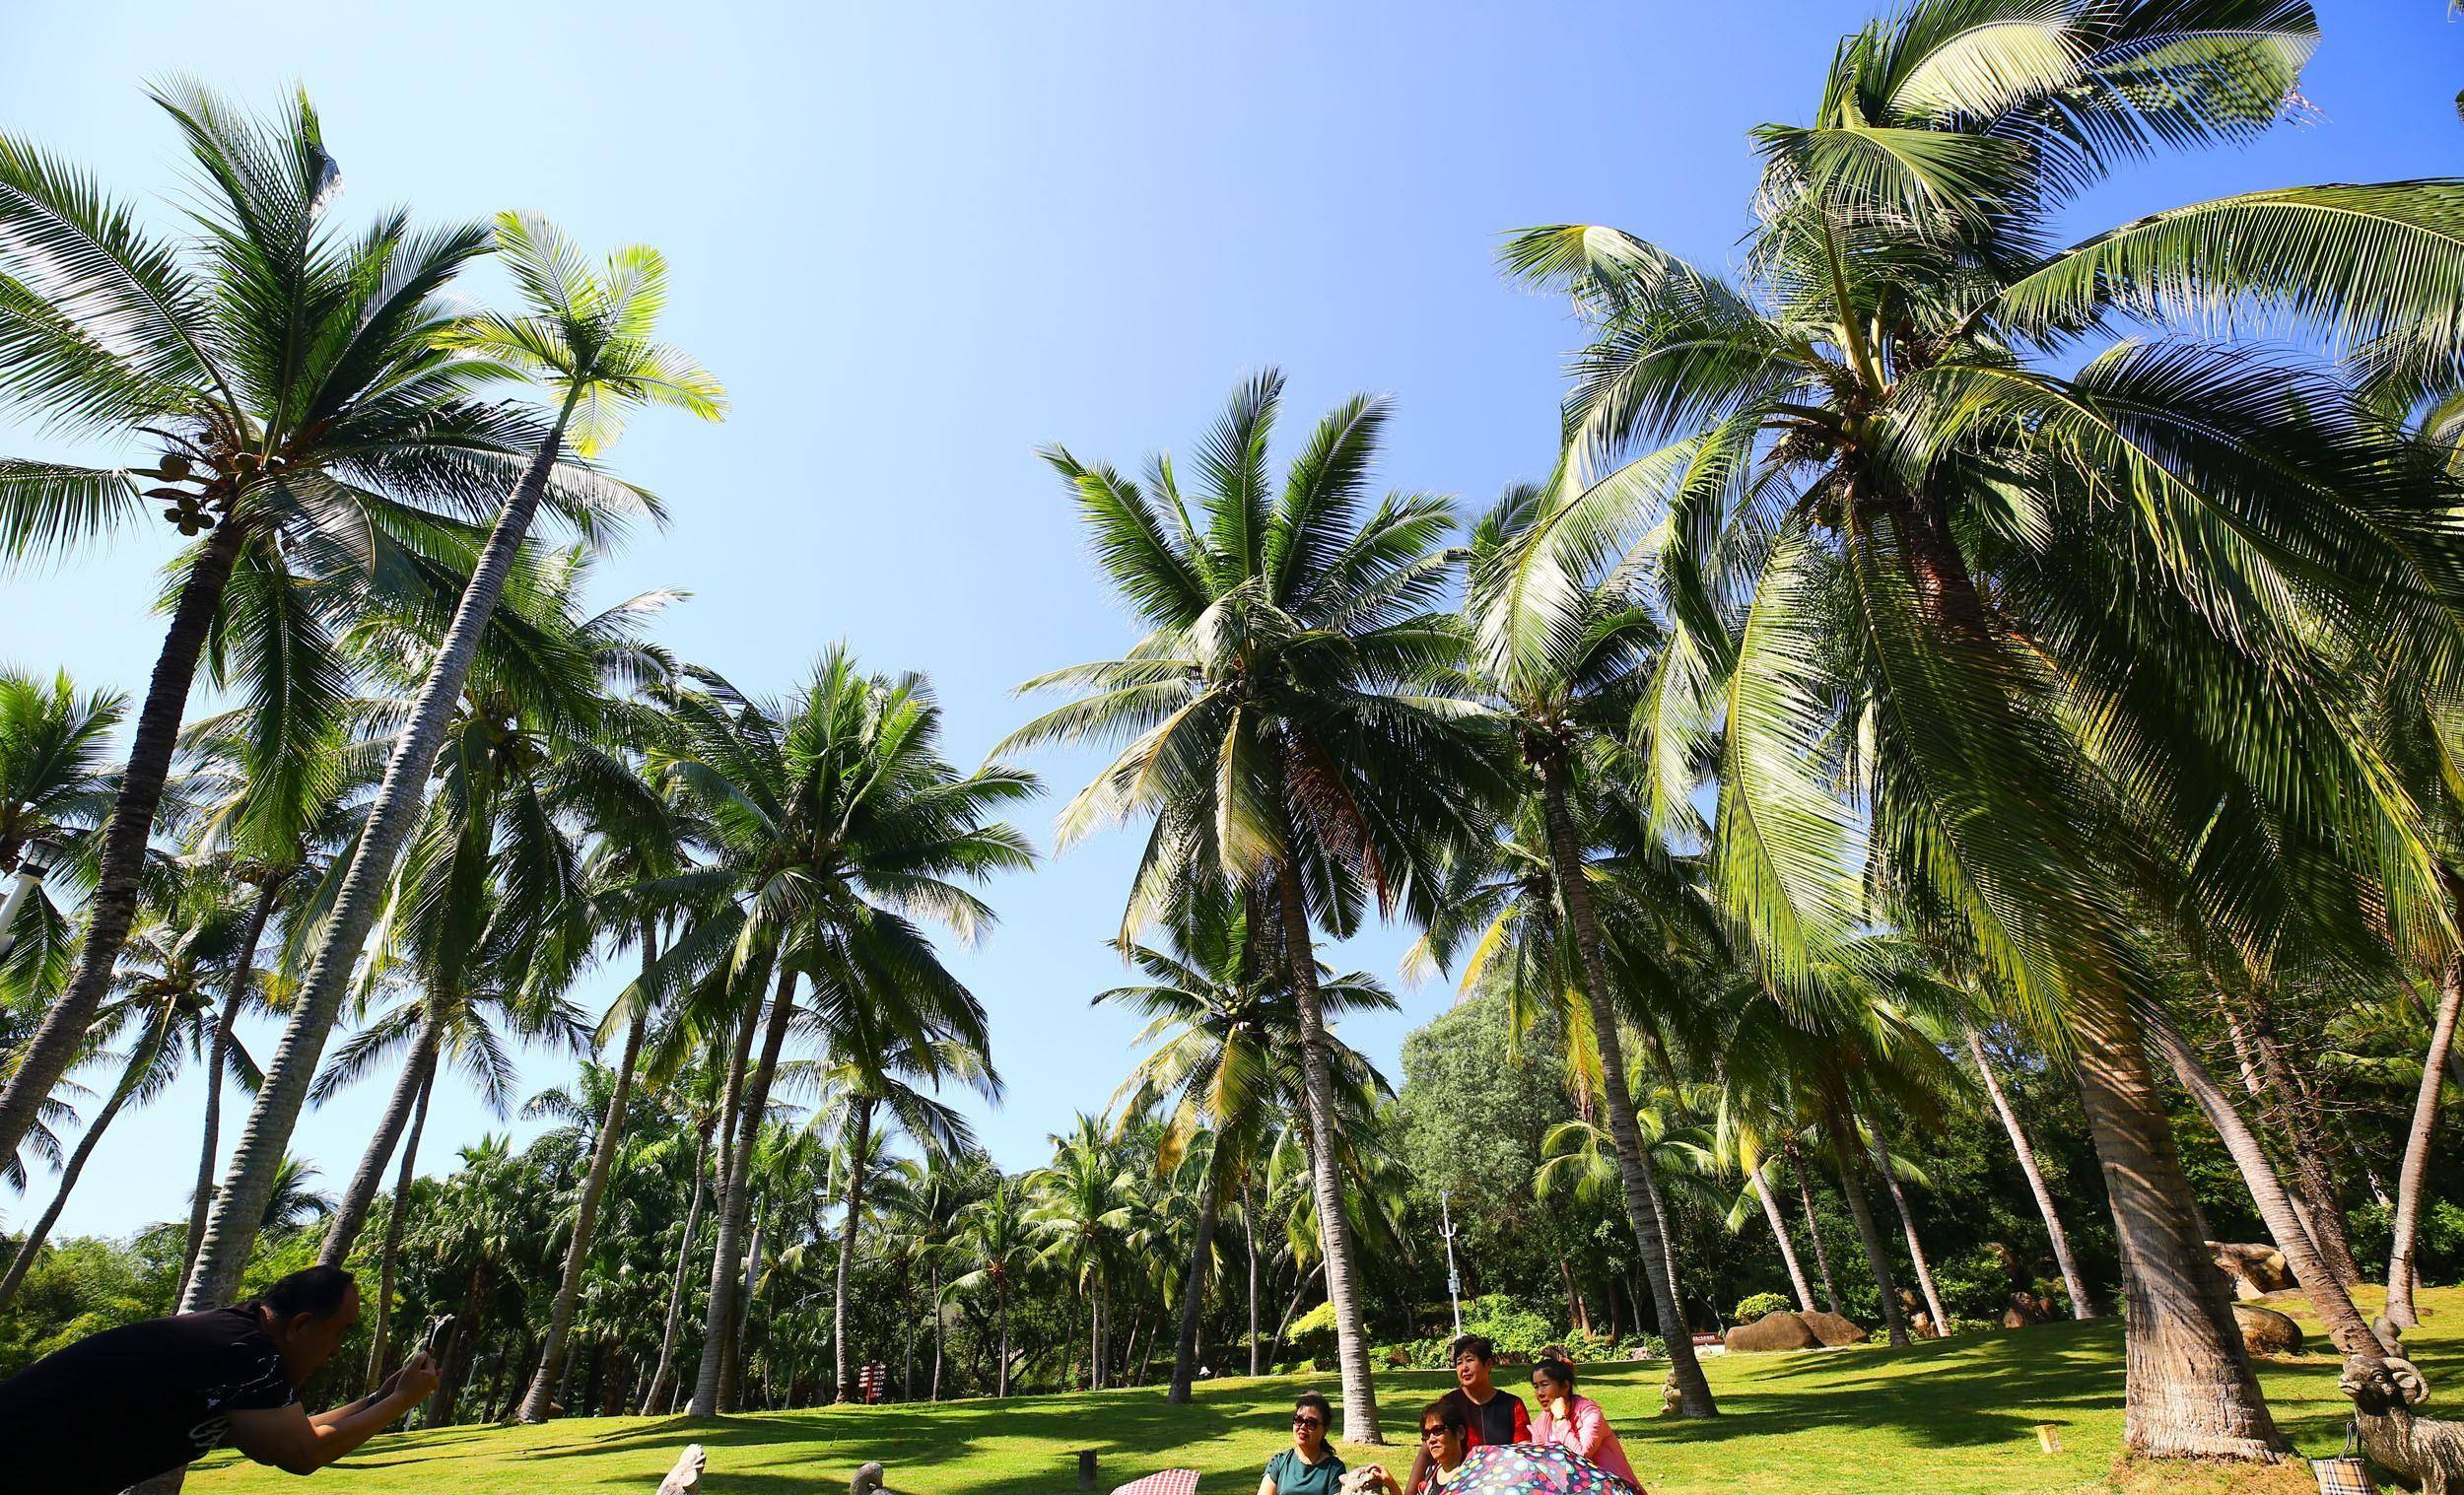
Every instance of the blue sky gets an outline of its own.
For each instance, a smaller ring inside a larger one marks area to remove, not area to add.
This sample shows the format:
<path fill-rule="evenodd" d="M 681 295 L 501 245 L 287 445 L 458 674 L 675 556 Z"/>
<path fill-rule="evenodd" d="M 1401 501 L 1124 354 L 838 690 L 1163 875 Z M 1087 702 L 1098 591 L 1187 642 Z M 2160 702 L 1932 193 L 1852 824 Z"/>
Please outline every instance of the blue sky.
<path fill-rule="evenodd" d="M 1355 388 L 1394 396 L 1387 482 L 1459 495 L 1468 508 L 1548 465 L 1567 321 L 1558 306 L 1502 283 L 1491 263 L 1500 231 L 1555 220 L 1610 222 L 1714 265 L 1729 258 L 1753 181 L 1747 128 L 1808 117 L 1835 38 L 1873 11 L 1859 3 L 1155 4 L 568 5 L 25 4 L 0 5 L 0 125 L 87 163 L 126 197 L 176 186 L 172 133 L 139 94 L 142 79 L 183 69 L 252 102 L 304 81 L 322 112 L 352 220 L 402 202 L 431 222 L 532 207 L 594 246 L 645 240 L 667 252 L 675 281 L 669 330 L 729 384 L 735 409 L 722 428 L 655 414 L 636 424 L 614 460 L 668 501 L 675 520 L 601 568 L 603 600 L 663 584 L 691 591 L 660 631 L 679 652 L 762 692 L 788 688 L 827 641 L 847 639 L 873 667 L 924 669 L 943 694 L 955 755 L 972 760 L 1025 716 L 1010 687 L 1040 670 L 1115 652 L 1130 630 L 1095 581 L 1061 487 L 1031 453 L 1045 442 L 1122 462 L 1196 441 L 1241 374 L 1268 363 L 1288 371 L 1287 434 Z M 2134 167 L 2079 208 L 2080 234 L 2178 201 L 2266 185 L 2452 173 L 2464 142 L 2451 100 L 2464 79 L 2464 34 L 2439 0 L 2317 0 L 2328 38 L 2303 87 L 2323 120 L 2246 150 Z M 1002 924 L 957 963 L 991 1009 L 1009 1101 L 980 1125 L 1005 1166 L 1029 1166 L 1075 1110 L 1100 1108 L 1129 1060 L 1130 1022 L 1087 1004 L 1121 970 L 1101 943 L 1116 925 L 1131 847 L 1116 835 L 991 888 Z M 0 658 L 136 692 L 154 656 L 162 531 L 46 575 L 0 578 Z M 61 1229 L 115 1234 L 179 1212 L 189 1181 L 200 1092 L 193 1078 L 113 1127 Z M 339 1187 L 382 1099 L 372 1084 L 309 1115 L 296 1144 Z M 496 1121 L 459 1088 L 441 1094 L 422 1154 L 432 1172 Z M 1452 997 L 1434 983 L 1347 1036 L 1391 1064 L 1403 1035 Z M 1405 937 L 1381 930 L 1332 957 L 1393 977 Z M 1065 794 L 1090 763 L 1048 754 L 1034 764 Z M 0 416 L 0 453 L 59 449 Z M 530 1089 L 564 1073 L 564 1060 L 528 1056 Z M 582 992 L 595 1007 L 621 979 L 602 972 Z M 1048 848 L 1053 800 L 1025 820 Z"/>

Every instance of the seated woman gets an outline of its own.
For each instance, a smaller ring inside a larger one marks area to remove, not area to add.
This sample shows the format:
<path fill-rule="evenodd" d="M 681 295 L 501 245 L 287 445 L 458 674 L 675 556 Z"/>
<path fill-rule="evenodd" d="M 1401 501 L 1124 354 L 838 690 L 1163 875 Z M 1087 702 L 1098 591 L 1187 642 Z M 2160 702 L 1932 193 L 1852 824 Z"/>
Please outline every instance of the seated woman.
<path fill-rule="evenodd" d="M 1430 1403 L 1419 1416 L 1422 1450 L 1428 1457 L 1427 1472 L 1416 1489 L 1407 1493 L 1382 1465 L 1372 1465 L 1363 1470 L 1359 1482 L 1364 1488 L 1381 1489 L 1388 1495 L 1434 1495 L 1444 1490 L 1461 1469 L 1472 1445 L 1469 1416 L 1457 1400 L 1451 1397 Z"/>
<path fill-rule="evenodd" d="M 1327 1442 L 1332 1414 L 1328 1399 L 1313 1391 L 1296 1397 L 1292 1420 L 1292 1447 L 1277 1453 L 1267 1462 L 1257 1495 L 1336 1495 L 1338 1484 L 1347 1469 Z"/>
<path fill-rule="evenodd" d="M 1540 1408 L 1532 1423 L 1533 1442 L 1541 1445 L 1553 1444 L 1569 1449 L 1638 1490 L 1642 1488 L 1614 1431 L 1598 1402 L 1575 1393 L 1575 1371 L 1561 1358 L 1545 1358 L 1535 1364 L 1532 1381 Z"/>

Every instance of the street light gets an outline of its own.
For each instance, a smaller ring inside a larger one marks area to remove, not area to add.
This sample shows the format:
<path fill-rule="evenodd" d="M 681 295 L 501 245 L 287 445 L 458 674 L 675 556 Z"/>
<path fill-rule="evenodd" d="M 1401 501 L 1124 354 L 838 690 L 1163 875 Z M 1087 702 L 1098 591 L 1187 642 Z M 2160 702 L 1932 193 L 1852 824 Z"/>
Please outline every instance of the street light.
<path fill-rule="evenodd" d="M 1454 1251 L 1454 1241 L 1457 1233 L 1451 1222 L 1448 1191 L 1441 1188 L 1441 1234 L 1446 1244 L 1449 1289 L 1453 1312 L 1455 1338 L 1460 1339 L 1463 1333 L 1460 1301 L 1460 1285 Z"/>
<path fill-rule="evenodd" d="M 62 858 L 63 849 L 45 838 L 34 837 L 27 840 L 21 848 L 18 869 L 4 901 L 0 901 L 0 958 L 4 958 L 15 943 L 14 925 L 22 906 Z"/>

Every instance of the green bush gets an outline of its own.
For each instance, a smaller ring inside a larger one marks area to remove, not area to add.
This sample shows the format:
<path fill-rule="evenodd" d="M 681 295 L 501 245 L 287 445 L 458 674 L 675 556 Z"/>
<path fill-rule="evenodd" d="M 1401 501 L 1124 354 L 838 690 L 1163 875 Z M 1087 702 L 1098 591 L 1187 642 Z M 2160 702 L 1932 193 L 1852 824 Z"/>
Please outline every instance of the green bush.
<path fill-rule="evenodd" d="M 1768 1314 L 1790 1308 L 1790 1302 L 1784 1295 L 1773 1292 L 1762 1292 L 1747 1296 L 1736 1305 L 1734 1318 L 1741 1323 L 1750 1323 Z"/>
<path fill-rule="evenodd" d="M 1288 1344 L 1312 1360 L 1334 1355 L 1337 1345 L 1337 1330 L 1335 1307 L 1331 1300 L 1320 1304 L 1301 1316 L 1291 1324 L 1286 1339 Z"/>
<path fill-rule="evenodd" d="M 1980 1319 L 1998 1322 L 2018 1284 L 2014 1282 L 2000 1256 L 1989 1247 L 1981 1246 L 1944 1260 L 1935 1269 L 1936 1287 L 1951 1319 Z"/>

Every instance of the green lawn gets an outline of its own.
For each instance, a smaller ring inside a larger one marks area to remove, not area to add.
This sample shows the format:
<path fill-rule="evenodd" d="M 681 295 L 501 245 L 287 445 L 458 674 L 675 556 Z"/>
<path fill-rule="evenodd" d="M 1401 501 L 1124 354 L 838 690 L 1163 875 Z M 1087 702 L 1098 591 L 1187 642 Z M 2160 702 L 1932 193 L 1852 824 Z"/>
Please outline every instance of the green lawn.
<path fill-rule="evenodd" d="M 1925 1495 L 1995 1495 L 2114 1489 L 2169 1495 L 2312 1489 L 2298 1467 L 2262 1471 L 2119 1466 L 2121 1365 L 2117 1323 L 2050 1325 L 1891 1351 L 1878 1348 L 1710 1360 L 1707 1366 L 1727 1415 L 1708 1424 L 1658 1418 L 1660 1366 L 1604 1366 L 1585 1371 L 1584 1386 L 1607 1405 L 1653 1495 L 1745 1491 L 1842 1492 L 1920 1490 Z M 842 1488 L 853 1467 L 871 1458 L 885 1462 L 893 1488 L 921 1495 L 1006 1492 L 1058 1495 L 1074 1487 L 1066 1450 L 1101 1447 L 1105 1487 L 1168 1466 L 1197 1466 L 1215 1495 L 1250 1495 L 1264 1460 L 1286 1440 L 1289 1393 L 1307 1385 L 1333 1392 L 1333 1377 L 1216 1382 L 1187 1407 L 1170 1407 L 1153 1389 L 1088 1394 L 764 1414 L 696 1425 L 679 1419 L 572 1419 L 534 1428 L 465 1428 L 381 1439 L 315 1482 L 328 1495 L 537 1495 L 543 1491 L 619 1491 L 647 1495 L 682 1444 L 699 1441 L 709 1450 L 710 1495 L 807 1495 Z M 2335 1392 L 2336 1360 L 2318 1353 L 2265 1367 L 2266 1390 L 2278 1416 L 2305 1455 L 2340 1447 L 2345 1401 Z M 2428 1294 L 2430 1321 L 2412 1342 L 2442 1401 L 2464 1390 L 2464 1288 Z M 300 1488 L 285 1475 L 231 1462 L 225 1454 L 190 1480 L 196 1495 L 256 1495 Z M 1407 1430 L 1417 1405 L 1452 1383 L 1443 1373 L 1393 1373 L 1379 1382 L 1390 1437 Z M 2035 1424 L 2058 1427 L 2064 1452 L 2040 1452 Z M 1374 1457 L 1407 1461 L 1407 1444 Z M 2297 1312 L 2320 1348 L 2315 1321 Z"/>

